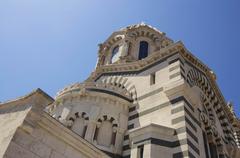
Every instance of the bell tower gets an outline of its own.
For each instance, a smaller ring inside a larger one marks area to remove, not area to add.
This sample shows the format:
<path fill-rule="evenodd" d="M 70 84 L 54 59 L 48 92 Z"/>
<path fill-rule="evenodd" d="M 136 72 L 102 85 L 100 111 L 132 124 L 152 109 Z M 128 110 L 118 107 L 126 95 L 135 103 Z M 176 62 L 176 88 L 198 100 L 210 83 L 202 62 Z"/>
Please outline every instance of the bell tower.
<path fill-rule="evenodd" d="M 137 24 L 138 28 L 132 28 L 135 26 L 129 26 L 113 33 L 112 34 L 104 43 L 100 44 L 99 43 L 98 62 L 97 66 L 124 63 L 132 62 L 144 59 L 145 58 L 152 54 L 152 53 L 161 49 L 173 42 L 173 41 L 165 36 L 165 33 L 158 31 L 158 30 L 143 23 L 142 23 L 138 25 Z"/>

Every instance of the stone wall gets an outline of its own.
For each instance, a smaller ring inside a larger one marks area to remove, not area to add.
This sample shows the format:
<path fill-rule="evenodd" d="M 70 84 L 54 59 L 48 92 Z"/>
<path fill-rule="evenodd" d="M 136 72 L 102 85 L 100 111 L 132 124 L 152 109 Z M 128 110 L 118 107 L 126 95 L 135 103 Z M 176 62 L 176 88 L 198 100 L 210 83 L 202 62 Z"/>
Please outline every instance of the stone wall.
<path fill-rule="evenodd" d="M 58 138 L 54 136 L 48 132 L 40 128 L 34 129 L 35 130 L 31 134 L 20 128 L 19 128 L 15 134 L 5 154 L 4 158 L 14 158 L 18 157 L 25 158 L 86 158 L 87 156 L 81 153 L 81 152 L 70 146 Z"/>
<path fill-rule="evenodd" d="M 17 107 L 13 108 L 10 106 L 9 108 L 5 109 L 0 109 L 0 131 L 0 157 L 2 157 L 6 150 L 15 132 L 20 125 L 21 125 L 30 109 L 30 106 L 28 105 L 20 105 Z"/>
<path fill-rule="evenodd" d="M 57 121 L 52 118 L 45 112 L 42 119 L 35 125 L 30 125 L 27 121 L 22 124 L 16 131 L 11 142 L 10 143 L 5 153 L 4 158 L 15 158 L 19 157 L 20 158 L 92 158 L 99 157 L 104 158 L 102 157 L 109 158 L 103 152 L 97 149 L 86 141 L 73 132 L 62 125 Z"/>
<path fill-rule="evenodd" d="M 110 158 L 104 153 L 95 147 L 75 133 L 61 124 L 60 122 L 51 117 L 48 113 L 44 112 L 45 107 L 54 100 L 48 96 L 41 90 L 37 90 L 24 97 L 18 99 L 10 102 L 4 103 L 0 105 L 0 126 L 1 124 L 0 133 L 0 157 L 9 158 L 97 158 Z"/>

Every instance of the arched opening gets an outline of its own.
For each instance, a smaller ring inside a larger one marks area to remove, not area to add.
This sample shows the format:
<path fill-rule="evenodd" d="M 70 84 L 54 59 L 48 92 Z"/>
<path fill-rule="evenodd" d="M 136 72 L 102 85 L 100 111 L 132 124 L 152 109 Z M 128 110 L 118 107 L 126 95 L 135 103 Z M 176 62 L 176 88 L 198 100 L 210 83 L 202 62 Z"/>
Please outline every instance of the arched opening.
<path fill-rule="evenodd" d="M 112 63 L 116 62 L 119 58 L 120 56 L 119 47 L 117 44 L 117 47 L 116 45 L 112 51 L 111 62 Z"/>
<path fill-rule="evenodd" d="M 85 126 L 84 123 L 84 119 L 82 118 L 77 118 L 74 122 L 72 128 L 72 130 L 76 133 L 81 136 L 85 135 L 84 134 L 84 132 L 83 134 Z"/>
<path fill-rule="evenodd" d="M 140 41 L 139 48 L 139 54 L 138 59 L 140 60 L 147 57 L 148 55 L 148 49 L 149 45 L 148 47 L 148 42 L 144 41 Z"/>
<path fill-rule="evenodd" d="M 87 121 L 89 120 L 89 116 L 88 118 L 85 112 L 79 113 L 80 112 L 76 112 L 74 117 L 71 117 L 68 119 L 72 121 L 71 125 L 69 125 L 69 129 L 70 127 L 72 131 L 73 131 L 80 136 L 84 138 L 86 133 L 87 127 Z"/>
<path fill-rule="evenodd" d="M 112 136 L 113 132 L 112 123 L 109 121 L 103 121 L 101 124 L 101 125 L 98 132 L 97 140 L 98 144 L 104 146 L 109 147 L 111 145 L 112 141 Z"/>

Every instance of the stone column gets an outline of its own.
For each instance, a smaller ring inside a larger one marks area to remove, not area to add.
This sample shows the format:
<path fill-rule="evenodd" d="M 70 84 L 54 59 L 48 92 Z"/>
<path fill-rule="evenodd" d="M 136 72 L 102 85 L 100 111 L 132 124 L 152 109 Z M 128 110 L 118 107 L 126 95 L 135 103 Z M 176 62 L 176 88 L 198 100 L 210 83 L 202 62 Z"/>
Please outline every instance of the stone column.
<path fill-rule="evenodd" d="M 147 157 L 151 158 L 149 157 L 154 158 L 158 158 L 159 156 L 160 155 L 156 155 L 152 154 L 151 150 L 152 146 L 151 144 L 144 144 L 143 157 L 146 158 L 144 157 L 148 158 Z"/>
<path fill-rule="evenodd" d="M 118 129 L 116 135 L 115 148 L 117 153 L 120 154 L 121 154 L 121 152 L 123 141 L 124 130 L 122 129 Z"/>
<path fill-rule="evenodd" d="M 128 55 L 128 41 L 127 40 L 123 42 L 121 50 L 121 57 L 124 57 Z"/>
<path fill-rule="evenodd" d="M 136 147 L 134 148 L 132 148 L 131 151 L 131 158 L 137 158 L 138 156 L 138 148 Z"/>
<path fill-rule="evenodd" d="M 95 127 L 96 129 L 97 122 L 95 121 L 97 117 L 99 114 L 100 108 L 96 106 L 92 106 L 94 107 L 91 107 L 91 110 L 89 114 L 90 118 L 88 126 L 85 137 L 86 140 L 90 142 L 93 142 L 93 138 L 95 131 Z"/>
<path fill-rule="evenodd" d="M 100 62 L 102 61 L 100 61 L 102 54 L 101 56 L 102 52 L 101 53 L 103 46 L 104 45 L 100 43 L 99 45 L 98 43 L 98 54 L 96 63 L 95 68 L 96 69 L 101 63 Z"/>

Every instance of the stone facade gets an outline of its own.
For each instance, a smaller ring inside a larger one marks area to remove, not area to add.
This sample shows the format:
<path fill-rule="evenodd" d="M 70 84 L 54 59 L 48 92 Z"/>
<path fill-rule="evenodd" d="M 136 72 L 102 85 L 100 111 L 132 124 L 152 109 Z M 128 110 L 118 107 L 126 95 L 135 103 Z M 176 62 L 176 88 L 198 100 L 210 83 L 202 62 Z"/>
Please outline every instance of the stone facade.
<path fill-rule="evenodd" d="M 240 157 L 239 143 L 240 137 L 240 123 L 233 110 L 231 103 L 227 104 L 216 83 L 216 76 L 213 71 L 201 62 L 186 49 L 182 42 L 175 42 L 157 29 L 145 24 L 138 24 L 129 26 L 113 33 L 105 42 L 99 45 L 98 58 L 96 68 L 86 81 L 68 86 L 59 91 L 55 99 L 50 97 L 40 89 L 22 98 L 4 103 L 0 106 L 0 123 L 1 127 L 0 146 L 0 155 L 6 158 L 15 157 L 65 158 L 88 157 L 157 158 L 157 157 L 172 158 L 188 157 L 193 158 L 235 158 Z"/>
<path fill-rule="evenodd" d="M 102 152 L 70 130 L 53 118 L 47 113 L 43 110 L 55 100 L 53 99 L 41 90 L 37 88 L 37 90 L 26 96 L 13 101 L 8 102 L 1 105 L 0 108 L 1 113 L 0 114 L 1 131 L 0 144 L 1 144 L 0 157 L 9 158 L 14 158 L 18 157 L 25 158 L 80 158 L 78 157 L 87 158 L 93 158 L 97 157 L 102 158 L 110 158 Z"/>

